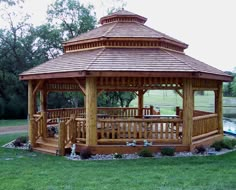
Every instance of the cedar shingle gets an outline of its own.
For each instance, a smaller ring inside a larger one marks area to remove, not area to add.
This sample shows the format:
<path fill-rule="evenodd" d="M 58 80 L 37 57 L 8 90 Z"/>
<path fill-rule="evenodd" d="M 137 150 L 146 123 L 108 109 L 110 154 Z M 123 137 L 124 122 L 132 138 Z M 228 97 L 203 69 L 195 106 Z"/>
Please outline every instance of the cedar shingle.
<path fill-rule="evenodd" d="M 225 75 L 225 73 L 217 69 L 199 61 L 191 57 L 184 54 L 169 51 L 160 49 L 136 49 L 114 48 L 103 48 L 95 50 L 85 51 L 71 53 L 67 53 L 55 59 L 49 61 L 45 63 L 31 69 L 21 74 L 22 75 L 40 74 L 49 73 L 63 72 L 78 71 L 145 71 L 155 71 L 159 72 L 163 71 L 186 72 L 197 72 L 212 73 L 221 75 Z"/>

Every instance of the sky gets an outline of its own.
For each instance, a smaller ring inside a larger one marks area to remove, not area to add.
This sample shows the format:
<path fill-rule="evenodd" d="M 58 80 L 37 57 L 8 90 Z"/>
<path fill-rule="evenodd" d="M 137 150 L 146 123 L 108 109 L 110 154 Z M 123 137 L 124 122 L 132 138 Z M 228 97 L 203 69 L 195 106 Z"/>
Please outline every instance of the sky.
<path fill-rule="evenodd" d="M 132 12 L 143 16 L 148 19 L 146 25 L 158 31 L 162 32 L 183 42 L 190 46 L 185 51 L 185 53 L 195 58 L 219 69 L 225 71 L 233 71 L 236 66 L 236 50 L 235 46 L 236 42 L 236 21 L 235 0 L 174 0 L 123 0 L 126 4 L 125 9 Z M 42 24 L 45 21 L 47 6 L 55 0 L 25 0 L 25 11 L 32 14 L 32 22 L 36 25 Z M 107 9 L 113 5 L 118 6 L 120 3 L 115 0 L 79 0 L 83 3 L 86 4 L 90 3 L 94 5 L 97 19 L 107 14 Z"/>

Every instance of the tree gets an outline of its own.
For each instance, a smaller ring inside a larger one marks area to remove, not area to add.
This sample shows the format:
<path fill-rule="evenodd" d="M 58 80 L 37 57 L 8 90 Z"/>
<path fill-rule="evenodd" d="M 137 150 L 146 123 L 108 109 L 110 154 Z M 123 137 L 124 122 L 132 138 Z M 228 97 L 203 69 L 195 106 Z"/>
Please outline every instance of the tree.
<path fill-rule="evenodd" d="M 234 77 L 233 81 L 232 82 L 228 82 L 223 84 L 223 95 L 226 96 L 232 97 L 232 96 L 236 97 L 236 78 L 235 80 L 236 76 L 236 67 L 235 70 L 232 72 L 228 72 L 230 71 L 225 72 L 225 73 Z"/>
<path fill-rule="evenodd" d="M 93 10 L 93 8 L 92 4 L 87 7 L 86 7 L 77 0 L 56 0 L 55 3 L 50 5 L 47 12 L 48 16 L 48 20 L 50 24 L 51 23 L 63 33 L 63 37 L 65 37 L 65 40 L 70 39 L 90 30 L 94 28 L 96 23 L 95 13 L 91 11 Z"/>
<path fill-rule="evenodd" d="M 27 112 L 27 87 L 25 83 L 18 80 L 18 74 L 27 69 L 31 67 L 33 56 L 34 58 L 32 49 L 35 36 L 31 36 L 32 25 L 28 23 L 29 15 L 19 15 L 13 12 L 8 9 L 2 9 L 1 13 L 1 18 L 5 20 L 6 26 L 0 28 L 0 104 L 1 108 L 0 114 L 0 118 L 22 118 L 22 117 L 26 118 Z M 13 4 L 11 3 L 7 3 L 11 6 L 18 5 L 17 3 Z"/>

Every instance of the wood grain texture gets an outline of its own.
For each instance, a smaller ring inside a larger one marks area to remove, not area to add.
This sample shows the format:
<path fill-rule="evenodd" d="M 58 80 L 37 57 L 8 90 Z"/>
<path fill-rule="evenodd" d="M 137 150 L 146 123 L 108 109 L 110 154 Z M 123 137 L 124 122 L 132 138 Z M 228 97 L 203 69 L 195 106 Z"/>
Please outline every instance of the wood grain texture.
<path fill-rule="evenodd" d="M 192 137 L 193 119 L 193 95 L 192 84 L 192 80 L 188 79 L 185 79 L 183 82 L 183 144 L 186 145 L 191 145 L 192 141 Z"/>
<path fill-rule="evenodd" d="M 34 137 L 36 132 L 34 119 L 33 115 L 34 115 L 35 106 L 33 90 L 33 81 L 31 80 L 29 81 L 28 82 L 28 110 L 29 126 L 28 132 L 29 134 L 29 140 L 32 147 L 32 149 L 35 145 L 35 137 Z"/>
<path fill-rule="evenodd" d="M 90 146 L 91 145 L 96 145 L 97 143 L 97 131 L 96 127 L 97 123 L 97 93 L 96 78 L 86 78 L 86 145 Z"/>

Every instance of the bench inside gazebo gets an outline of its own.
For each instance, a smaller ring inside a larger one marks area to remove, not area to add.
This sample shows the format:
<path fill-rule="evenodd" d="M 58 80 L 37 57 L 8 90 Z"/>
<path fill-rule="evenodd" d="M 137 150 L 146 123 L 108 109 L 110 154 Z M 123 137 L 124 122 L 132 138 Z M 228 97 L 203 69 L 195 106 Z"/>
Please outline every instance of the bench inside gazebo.
<path fill-rule="evenodd" d="M 147 148 L 154 152 L 160 151 L 161 147 L 172 146 L 178 151 L 191 151 L 196 145 L 206 145 L 223 137 L 222 114 L 222 83 L 233 79 L 223 72 L 186 55 L 183 50 L 187 48 L 186 44 L 164 34 L 154 30 L 144 25 L 147 19 L 139 15 L 122 10 L 100 19 L 101 26 L 64 43 L 64 55 L 44 63 L 21 74 L 19 79 L 28 81 L 29 138 L 33 150 L 56 154 L 64 155 L 67 148 L 70 148 L 72 144 L 77 144 L 77 153 L 84 147 L 89 147 L 93 153 L 132 153 L 137 152 L 145 146 L 144 141 L 153 143 Z M 143 106 L 143 96 L 147 90 L 174 90 L 182 99 L 183 104 L 181 108 L 177 107 L 175 115 L 162 115 L 152 106 L 147 108 Z M 138 97 L 138 107 L 134 108 L 110 107 L 111 108 L 97 107 L 97 98 L 103 91 L 126 91 L 135 92 Z M 47 93 L 56 91 L 60 92 L 81 91 L 84 95 L 86 102 L 84 108 L 47 109 Z M 215 96 L 215 108 L 213 113 L 194 110 L 194 92 L 204 90 L 213 91 Z M 40 95 L 40 111 L 36 111 L 35 100 L 38 92 Z M 58 134 L 50 137 L 48 129 L 53 126 L 57 128 Z M 131 142 L 136 142 L 136 146 L 129 146 Z"/>

